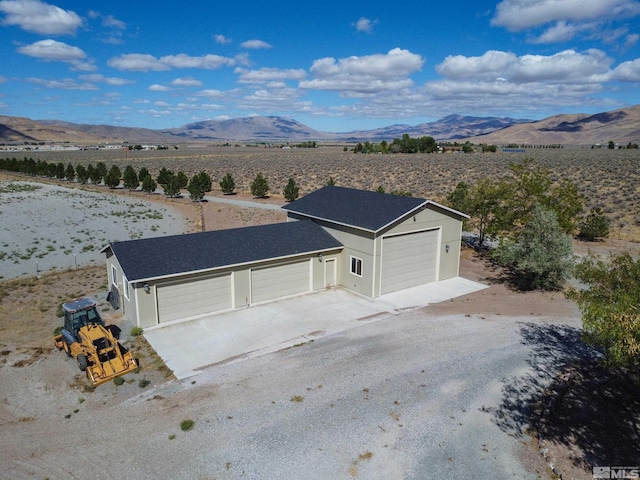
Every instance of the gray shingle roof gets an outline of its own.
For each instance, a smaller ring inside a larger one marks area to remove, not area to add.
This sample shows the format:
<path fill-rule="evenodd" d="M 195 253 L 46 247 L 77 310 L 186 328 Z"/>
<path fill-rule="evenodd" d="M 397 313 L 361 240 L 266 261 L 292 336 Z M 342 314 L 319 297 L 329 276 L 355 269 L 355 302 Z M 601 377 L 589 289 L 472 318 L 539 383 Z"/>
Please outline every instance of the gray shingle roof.
<path fill-rule="evenodd" d="M 189 272 L 193 272 L 249 263 L 265 260 L 330 250 L 339 248 L 343 245 L 318 225 L 310 221 L 296 221 L 290 222 L 207 232 L 132 240 L 112 243 L 105 250 L 110 247 L 117 258 L 128 280 L 137 281 Z"/>
<path fill-rule="evenodd" d="M 317 219 L 321 219 L 370 231 L 376 232 L 427 203 L 426 199 L 399 196 L 335 186 L 325 186 L 283 207 L 287 211 Z"/>

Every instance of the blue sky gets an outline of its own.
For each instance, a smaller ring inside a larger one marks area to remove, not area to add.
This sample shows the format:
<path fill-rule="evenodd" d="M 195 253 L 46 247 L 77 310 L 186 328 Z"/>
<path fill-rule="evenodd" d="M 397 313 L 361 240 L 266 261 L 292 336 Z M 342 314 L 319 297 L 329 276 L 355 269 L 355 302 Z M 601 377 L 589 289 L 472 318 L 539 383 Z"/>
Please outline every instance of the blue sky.
<path fill-rule="evenodd" d="M 321 2 L 249 1 L 218 2 L 117 0 L 107 2 L 18 0 L 0 0 L 0 115 L 160 129 L 178 127 L 195 121 L 265 115 L 290 117 L 319 130 L 342 132 L 401 123 L 414 125 L 452 114 L 540 119 L 558 113 L 594 113 L 640 104 L 640 0 L 527 0 L 422 2 L 398 0 L 394 2 L 325 0 Z"/>

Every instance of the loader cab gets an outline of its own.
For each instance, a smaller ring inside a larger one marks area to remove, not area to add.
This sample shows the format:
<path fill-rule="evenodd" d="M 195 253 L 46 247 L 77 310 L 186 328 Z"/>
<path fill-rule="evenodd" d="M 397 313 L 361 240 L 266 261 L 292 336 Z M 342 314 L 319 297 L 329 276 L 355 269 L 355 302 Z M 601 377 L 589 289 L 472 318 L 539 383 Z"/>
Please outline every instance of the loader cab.
<path fill-rule="evenodd" d="M 63 309 L 65 317 L 64 324 L 64 329 L 72 335 L 76 341 L 81 341 L 78 333 L 82 327 L 92 324 L 105 325 L 97 310 L 96 303 L 91 297 L 84 297 L 63 304 Z"/>

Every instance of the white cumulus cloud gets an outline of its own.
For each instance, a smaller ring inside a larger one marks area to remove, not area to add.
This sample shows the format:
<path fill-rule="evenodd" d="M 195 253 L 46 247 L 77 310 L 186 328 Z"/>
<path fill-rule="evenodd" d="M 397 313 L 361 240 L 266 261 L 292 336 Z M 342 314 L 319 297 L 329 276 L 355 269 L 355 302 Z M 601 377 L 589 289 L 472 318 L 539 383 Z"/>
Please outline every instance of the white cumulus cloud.
<path fill-rule="evenodd" d="M 179 87 L 198 87 L 202 86 L 202 82 L 196 79 L 190 78 L 175 78 L 171 83 L 171 85 Z"/>
<path fill-rule="evenodd" d="M 164 86 L 159 84 L 153 84 L 148 87 L 148 88 L 150 91 L 161 92 L 165 92 L 170 90 L 169 87 Z"/>
<path fill-rule="evenodd" d="M 613 61 L 602 51 L 595 49 L 591 49 L 582 53 L 571 50 L 566 50 L 550 56 L 534 55 L 524 55 L 519 57 L 510 52 L 490 51 L 479 57 L 449 56 L 440 64 L 436 66 L 436 72 L 452 80 L 470 79 L 483 80 L 499 80 L 514 83 L 549 82 L 568 83 L 587 83 L 600 80 L 599 76 L 606 74 Z"/>
<path fill-rule="evenodd" d="M 85 52 L 81 49 L 77 47 L 69 45 L 63 42 L 56 41 L 51 39 L 39 41 L 29 45 L 22 46 L 17 49 L 19 53 L 46 61 L 60 61 L 70 64 L 74 70 L 92 71 L 96 69 L 92 61 L 88 60 Z"/>
<path fill-rule="evenodd" d="M 215 34 L 213 37 L 215 43 L 223 45 L 232 43 L 232 39 L 228 38 L 221 34 Z"/>
<path fill-rule="evenodd" d="M 384 54 L 376 54 L 365 56 L 354 56 L 337 60 L 331 57 L 314 60 L 310 70 L 313 79 L 299 82 L 301 88 L 311 89 L 340 91 L 343 96 L 358 96 L 364 94 L 372 94 L 380 91 L 397 90 L 413 86 L 413 81 L 407 77 L 421 69 L 424 63 L 422 56 L 400 48 L 395 48 Z"/>
<path fill-rule="evenodd" d="M 298 81 L 303 80 L 306 76 L 305 70 L 301 69 L 288 69 L 264 68 L 257 70 L 247 70 L 239 68 L 236 68 L 235 72 L 240 74 L 239 79 L 239 83 L 254 84 L 261 84 L 274 81 L 294 80 Z"/>
<path fill-rule="evenodd" d="M 612 71 L 610 76 L 611 80 L 627 82 L 640 82 L 640 58 L 630 61 L 624 62 L 619 65 Z"/>
<path fill-rule="evenodd" d="M 73 35 L 76 31 L 83 23 L 81 17 L 73 11 L 63 9 L 53 5 L 37 0 L 2 0 L 0 3 L 0 11 L 6 15 L 2 22 L 3 25 L 17 26 L 26 31 L 32 32 L 44 35 Z"/>
<path fill-rule="evenodd" d="M 551 23 L 564 21 L 573 22 L 598 21 L 609 19 L 625 17 L 632 17 L 640 14 L 640 3 L 634 0 L 503 0 L 497 5 L 495 17 L 491 20 L 493 25 L 502 26 L 511 31 L 520 31 Z"/>
<path fill-rule="evenodd" d="M 92 74 L 88 75 L 80 75 L 79 78 L 85 81 L 95 83 L 104 83 L 108 85 L 115 86 L 121 86 L 129 84 L 136 83 L 132 80 L 125 79 L 114 77 L 106 77 L 100 74 Z"/>
<path fill-rule="evenodd" d="M 249 40 L 241 43 L 241 47 L 247 49 L 268 49 L 273 48 L 271 47 L 273 46 L 268 43 L 261 40 L 257 40 L 253 39 L 255 40 Z"/>
<path fill-rule="evenodd" d="M 236 60 L 227 57 L 211 54 L 196 57 L 183 54 L 169 55 L 158 58 L 149 54 L 125 54 L 109 59 L 107 63 L 110 67 L 125 71 L 160 71 L 169 70 L 175 68 L 189 68 L 216 69 L 226 66 L 232 66 L 236 65 Z"/>
<path fill-rule="evenodd" d="M 379 22 L 377 19 L 373 20 L 369 19 L 365 17 L 361 17 L 358 21 L 353 24 L 358 32 L 372 33 L 374 26 Z"/>

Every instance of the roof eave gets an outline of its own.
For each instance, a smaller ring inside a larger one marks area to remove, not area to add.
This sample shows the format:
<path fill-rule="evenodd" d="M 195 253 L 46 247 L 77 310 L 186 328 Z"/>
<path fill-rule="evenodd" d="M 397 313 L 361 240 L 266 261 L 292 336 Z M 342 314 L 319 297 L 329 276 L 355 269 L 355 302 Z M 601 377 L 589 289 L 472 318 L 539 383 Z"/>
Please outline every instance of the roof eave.
<path fill-rule="evenodd" d="M 424 202 L 418 205 L 414 208 L 408 211 L 404 214 L 387 223 L 387 224 L 377 229 L 374 233 L 378 233 L 383 230 L 394 224 L 400 220 L 402 220 L 415 214 L 419 210 L 423 209 L 427 205 L 428 201 L 424 201 Z"/>
<path fill-rule="evenodd" d="M 286 211 L 289 212 L 306 217 L 306 218 L 319 220 L 333 224 L 344 226 L 372 233 L 376 233 L 377 230 L 374 230 L 355 225 L 350 224 L 326 218 L 291 210 Z"/>
<path fill-rule="evenodd" d="M 431 204 L 435 206 L 450 212 L 454 214 L 468 219 L 470 216 L 464 213 L 436 202 L 429 200 L 425 203 Z"/>
<path fill-rule="evenodd" d="M 213 272 L 221 270 L 232 269 L 239 267 L 250 265 L 257 265 L 263 263 L 287 259 L 293 259 L 306 256 L 314 255 L 335 250 L 340 250 L 344 248 L 341 244 L 340 246 L 330 247 L 308 251 L 296 254 L 277 257 L 272 257 L 264 259 L 220 266 L 195 270 L 191 270 L 183 272 L 171 274 L 137 278 L 131 279 L 128 278 L 129 282 L 134 283 L 154 281 L 172 278 L 183 277 L 189 275 L 195 275 L 209 272 Z"/>

